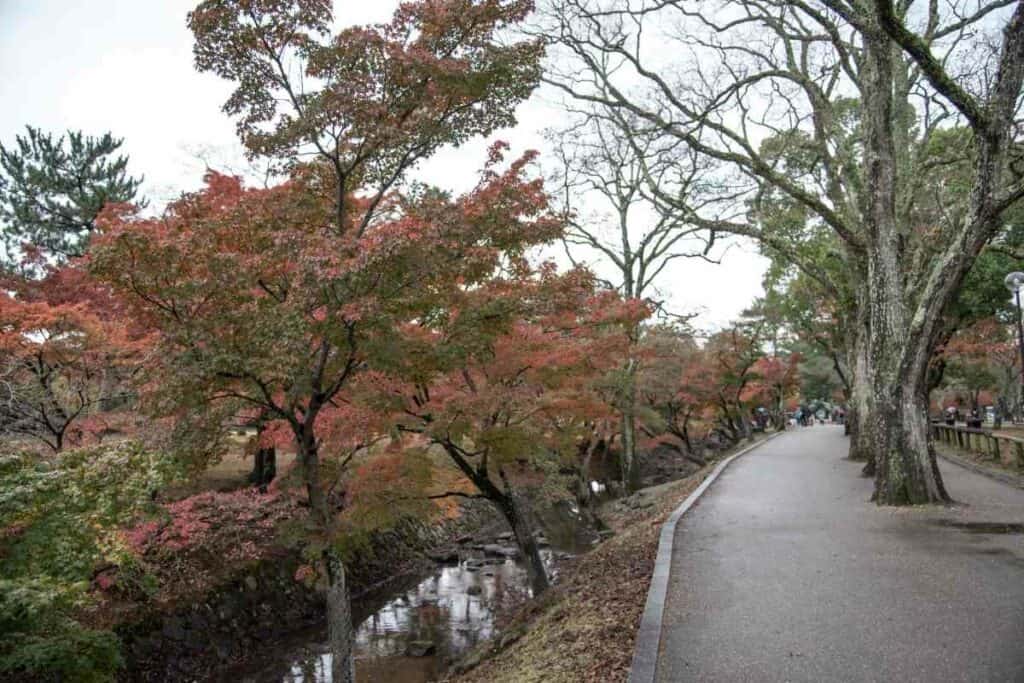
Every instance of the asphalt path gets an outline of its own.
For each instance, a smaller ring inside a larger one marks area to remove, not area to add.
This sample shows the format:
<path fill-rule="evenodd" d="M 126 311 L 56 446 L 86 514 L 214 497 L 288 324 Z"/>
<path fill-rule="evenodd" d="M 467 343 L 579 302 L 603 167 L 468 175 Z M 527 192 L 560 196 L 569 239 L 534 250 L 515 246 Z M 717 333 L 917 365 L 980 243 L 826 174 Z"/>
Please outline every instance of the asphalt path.
<path fill-rule="evenodd" d="M 859 476 L 860 464 L 845 460 L 847 444 L 840 427 L 815 425 L 780 436 L 734 462 L 677 525 L 657 669 L 657 681 L 929 681 L 1024 681 L 1024 492 L 945 462 L 941 467 L 948 488 L 957 505 L 882 509 L 869 502 L 873 483 Z"/>

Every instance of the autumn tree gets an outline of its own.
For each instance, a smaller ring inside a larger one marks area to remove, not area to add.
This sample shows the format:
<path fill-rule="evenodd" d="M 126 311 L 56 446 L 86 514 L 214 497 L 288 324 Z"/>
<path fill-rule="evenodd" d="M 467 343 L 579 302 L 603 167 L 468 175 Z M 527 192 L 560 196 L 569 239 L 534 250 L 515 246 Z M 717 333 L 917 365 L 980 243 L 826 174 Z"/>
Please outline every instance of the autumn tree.
<path fill-rule="evenodd" d="M 1005 414 L 1010 403 L 1006 395 L 1017 395 L 1020 385 L 1019 352 L 1014 333 L 1011 327 L 995 318 L 986 318 L 957 333 L 940 349 L 936 360 L 943 363 L 945 370 L 942 384 L 945 388 L 963 391 L 969 396 L 971 409 L 981 411 L 980 394 L 984 391 L 990 391 L 1000 396 L 996 407 L 1000 415 Z"/>
<path fill-rule="evenodd" d="M 711 192 L 723 201 L 700 212 L 663 184 L 657 192 L 667 206 L 699 224 L 753 237 L 786 252 L 809 273 L 820 272 L 819 262 L 800 252 L 805 231 L 779 232 L 737 210 L 737 199 L 749 206 L 764 195 L 783 196 L 811 218 L 806 225 L 833 234 L 852 295 L 853 384 L 863 442 L 876 462 L 875 501 L 884 504 L 924 503 L 948 499 L 927 440 L 927 375 L 941 319 L 981 250 L 1002 229 L 1005 214 L 1024 192 L 1018 172 L 1015 115 L 1024 75 L 1024 4 L 1001 1 L 925 5 L 878 0 L 868 3 L 836 1 L 779 3 L 756 0 L 727 0 L 711 5 L 680 0 L 627 8 L 600 0 L 559 1 L 553 31 L 576 64 L 553 75 L 551 81 L 575 97 L 624 110 L 641 121 L 644 132 L 659 130 L 667 146 L 683 145 L 718 163 L 725 182 Z M 929 186 L 933 170 L 949 163 L 963 164 L 962 193 Z M 677 51 L 681 61 L 667 65 L 652 58 L 650 37 L 696 47 Z M 791 155 L 781 164 L 760 146 L 767 137 L 787 141 Z M 920 220 L 922 188 L 934 190 L 935 220 Z M 649 27 L 677 26 L 667 33 Z"/>
<path fill-rule="evenodd" d="M 751 394 L 751 386 L 758 378 L 755 368 L 762 359 L 763 330 L 760 321 L 739 321 L 707 338 L 704 349 L 712 372 L 711 383 L 716 424 L 715 429 L 727 442 L 733 443 L 752 436 L 750 406 L 747 400 Z"/>
<path fill-rule="evenodd" d="M 457 144 L 513 124 L 515 106 L 532 92 L 539 76 L 540 41 L 500 43 L 495 34 L 522 21 L 532 8 L 530 0 L 452 0 L 402 3 L 390 23 L 374 26 L 354 26 L 331 35 L 333 16 L 331 0 L 205 0 L 189 14 L 189 26 L 195 37 L 194 53 L 197 69 L 234 81 L 236 88 L 223 110 L 237 119 L 239 137 L 251 155 L 277 160 L 285 167 L 314 155 L 331 168 L 337 230 L 367 232 L 388 192 L 418 163 L 445 145 Z M 351 207 L 354 192 L 368 198 L 362 207 Z"/>
<path fill-rule="evenodd" d="M 745 402 L 755 408 L 767 406 L 766 410 L 770 416 L 775 429 L 781 431 L 785 429 L 786 423 L 785 413 L 787 401 L 795 398 L 800 387 L 800 355 L 795 353 L 765 355 L 758 359 L 751 369 L 754 376 L 753 380 L 746 388 L 743 398 Z"/>
<path fill-rule="evenodd" d="M 212 175 L 207 190 L 176 202 L 160 220 L 115 219 L 96 258 L 97 270 L 128 295 L 162 331 L 166 352 L 164 405 L 212 422 L 243 404 L 264 408 L 288 426 L 297 448 L 313 518 L 329 540 L 335 511 L 324 492 L 319 419 L 350 406 L 340 396 L 375 357 L 385 354 L 394 333 L 417 316 L 429 315 L 422 297 L 431 295 L 431 275 L 453 272 L 425 256 L 425 248 L 472 269 L 472 250 L 488 233 L 444 235 L 445 220 L 424 224 L 409 217 L 409 206 L 395 195 L 408 171 L 443 145 L 459 143 L 514 123 L 514 107 L 532 91 L 537 81 L 540 41 L 499 43 L 497 34 L 521 21 L 533 7 L 526 0 L 411 2 L 401 5 L 389 24 L 350 27 L 332 35 L 332 3 L 327 0 L 206 0 L 189 13 L 197 69 L 234 81 L 235 89 L 223 108 L 236 119 L 239 136 L 251 156 L 267 158 L 293 179 L 265 192 L 245 190 L 233 179 Z M 352 632 L 343 562 L 326 541 L 323 554 L 329 582 L 328 604 L 333 680 L 352 681 Z M 476 205 L 477 227 L 506 227 L 515 215 L 497 216 Z M 456 214 L 467 207 L 441 205 Z"/>
<path fill-rule="evenodd" d="M 311 548 L 320 548 L 330 581 L 328 601 L 336 651 L 349 652 L 351 635 L 343 566 L 332 545 L 337 534 L 337 513 L 346 509 L 345 487 L 339 485 L 356 453 L 365 451 L 373 435 L 388 432 L 379 415 L 367 415 L 360 398 L 372 376 L 402 352 L 410 327 L 446 314 L 449 295 L 491 278 L 498 258 L 526 240 L 543 240 L 552 234 L 552 223 L 537 218 L 541 188 L 524 180 L 526 159 L 504 172 L 488 172 L 474 192 L 454 200 L 439 192 L 422 192 L 389 201 L 389 217 L 362 235 L 334 230 L 335 202 L 330 169 L 321 163 L 298 168 L 289 182 L 267 189 L 244 189 L 238 179 L 210 174 L 207 188 L 174 202 L 160 218 L 112 215 L 91 254 L 94 271 L 131 301 L 135 315 L 161 333 L 142 391 L 150 412 L 175 417 L 181 431 L 205 439 L 225 426 L 228 418 L 256 408 L 277 425 L 268 435 L 286 433 L 295 448 L 317 533 Z"/>
<path fill-rule="evenodd" d="M 701 466 L 706 463 L 697 445 L 696 434 L 709 428 L 709 418 L 714 409 L 714 367 L 708 355 L 689 331 L 672 326 L 656 326 L 647 330 L 641 343 L 644 365 L 638 376 L 638 391 L 643 406 L 654 415 L 642 419 L 642 430 L 651 438 L 658 438 L 663 432 L 674 437 L 684 456 Z"/>
<path fill-rule="evenodd" d="M 392 390 L 400 396 L 400 429 L 423 436 L 442 449 L 476 489 L 474 494 L 457 491 L 439 495 L 478 496 L 493 503 L 510 525 L 527 564 L 535 596 L 548 588 L 549 581 L 534 534 L 535 525 L 522 486 L 558 470 L 561 461 L 571 461 L 580 455 L 581 441 L 594 439 L 595 422 L 610 419 L 614 408 L 593 393 L 592 381 L 618 368 L 629 343 L 629 328 L 647 313 L 639 305 L 621 300 L 612 292 L 595 292 L 589 275 L 574 271 L 559 276 L 549 263 L 536 272 L 525 261 L 511 262 L 496 278 L 457 295 L 448 315 L 416 328 L 392 374 L 406 385 Z"/>
<path fill-rule="evenodd" d="M 38 272 L 47 274 L 40 278 L 7 277 L 4 281 L 5 291 L 0 291 L 0 433 L 41 443 L 54 452 L 88 440 L 87 422 L 118 398 L 147 345 L 145 332 L 126 322 L 109 292 L 91 282 L 85 269 L 77 265 L 58 268 L 38 264 Z"/>
<path fill-rule="evenodd" d="M 134 201 L 143 178 L 128 175 L 128 157 L 116 154 L 124 141 L 108 133 L 95 137 L 71 130 L 58 138 L 28 125 L 25 136 L 17 135 L 13 147 L 0 146 L 0 226 L 8 267 L 19 265 L 24 244 L 59 262 L 81 255 L 85 252 L 98 215 L 105 205 Z"/>

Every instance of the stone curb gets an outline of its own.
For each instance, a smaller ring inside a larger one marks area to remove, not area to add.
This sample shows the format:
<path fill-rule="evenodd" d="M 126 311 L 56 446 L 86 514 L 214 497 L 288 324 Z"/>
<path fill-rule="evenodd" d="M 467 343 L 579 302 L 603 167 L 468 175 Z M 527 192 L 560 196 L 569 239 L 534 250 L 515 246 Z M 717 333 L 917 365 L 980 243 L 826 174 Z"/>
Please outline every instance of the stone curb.
<path fill-rule="evenodd" d="M 732 462 L 741 456 L 764 445 L 787 431 L 776 433 L 730 456 L 719 464 L 671 515 L 663 525 L 660 534 L 654 570 L 636 639 L 628 683 L 654 683 L 662 631 L 663 616 L 672 559 L 675 530 L 679 520 Z"/>
<path fill-rule="evenodd" d="M 981 475 L 1019 489 L 1024 489 L 1024 478 L 1014 475 L 1010 473 L 1000 472 L 952 454 L 945 453 L 936 448 L 935 451 L 940 458 Z"/>

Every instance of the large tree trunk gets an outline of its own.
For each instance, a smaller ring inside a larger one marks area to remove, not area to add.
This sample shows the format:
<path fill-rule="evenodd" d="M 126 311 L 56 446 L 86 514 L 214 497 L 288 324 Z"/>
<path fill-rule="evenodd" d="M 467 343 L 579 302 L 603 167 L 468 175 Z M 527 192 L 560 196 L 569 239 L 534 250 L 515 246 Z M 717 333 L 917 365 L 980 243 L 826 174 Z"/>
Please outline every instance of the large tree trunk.
<path fill-rule="evenodd" d="M 876 502 L 893 505 L 920 504 L 949 501 L 930 442 L 926 400 L 923 385 L 925 378 L 922 372 L 918 377 L 908 376 L 901 377 L 894 386 L 881 385 L 876 390 L 869 438 L 875 453 L 875 490 L 873 498 Z"/>
<path fill-rule="evenodd" d="M 926 372 L 931 349 L 926 341 L 918 341 L 913 349 L 910 337 L 911 315 L 907 308 L 904 277 L 901 265 L 904 239 L 895 209 L 898 184 L 893 101 L 894 71 L 892 41 L 877 27 L 864 30 L 864 55 L 862 71 L 865 188 L 862 208 L 867 236 L 864 247 L 866 273 L 858 301 L 867 327 L 866 355 L 862 358 L 866 372 L 858 372 L 857 383 L 867 381 L 870 387 L 867 405 L 858 405 L 858 435 L 870 449 L 867 454 L 875 472 L 874 500 L 881 504 L 899 505 L 937 502 L 947 500 L 928 442 L 926 391 Z M 858 324 L 858 336 L 864 332 L 864 324 Z"/>

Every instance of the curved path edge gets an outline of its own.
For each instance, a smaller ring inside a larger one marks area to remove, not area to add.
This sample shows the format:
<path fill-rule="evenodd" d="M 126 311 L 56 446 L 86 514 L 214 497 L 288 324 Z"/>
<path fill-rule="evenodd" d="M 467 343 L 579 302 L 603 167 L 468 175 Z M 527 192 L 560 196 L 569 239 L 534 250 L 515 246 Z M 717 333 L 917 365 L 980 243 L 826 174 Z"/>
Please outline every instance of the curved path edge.
<path fill-rule="evenodd" d="M 729 465 L 738 458 L 764 445 L 786 431 L 775 433 L 747 447 L 723 460 L 680 505 L 663 524 L 660 534 L 654 569 L 644 609 L 637 634 L 628 683 L 654 683 L 657 669 L 657 663 L 662 633 L 663 615 L 672 560 L 675 531 L 678 522 Z"/>

